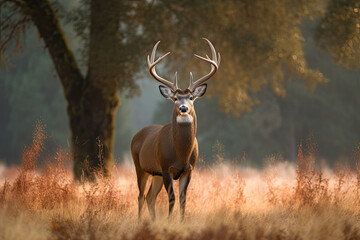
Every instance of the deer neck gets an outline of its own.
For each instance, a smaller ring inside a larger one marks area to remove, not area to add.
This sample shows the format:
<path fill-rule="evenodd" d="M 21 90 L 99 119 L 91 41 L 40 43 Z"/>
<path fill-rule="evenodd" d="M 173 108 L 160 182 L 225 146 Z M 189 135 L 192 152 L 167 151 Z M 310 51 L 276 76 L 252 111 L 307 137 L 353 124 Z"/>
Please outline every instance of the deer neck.
<path fill-rule="evenodd" d="M 175 109 L 174 108 L 172 123 L 172 138 L 174 146 L 175 151 L 177 156 L 177 159 L 183 162 L 188 162 L 191 154 L 193 150 L 196 136 L 197 124 L 196 114 L 194 109 L 192 109 L 188 117 L 190 119 L 179 119 Z"/>

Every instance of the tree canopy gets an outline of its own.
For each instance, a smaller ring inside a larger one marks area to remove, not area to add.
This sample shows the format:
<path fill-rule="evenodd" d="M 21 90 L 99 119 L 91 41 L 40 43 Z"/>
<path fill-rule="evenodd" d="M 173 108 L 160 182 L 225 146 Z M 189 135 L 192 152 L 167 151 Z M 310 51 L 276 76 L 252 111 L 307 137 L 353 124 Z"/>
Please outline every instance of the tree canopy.
<path fill-rule="evenodd" d="M 360 0 L 334 0 L 329 2 L 326 14 L 322 18 L 318 25 L 316 36 L 317 43 L 320 48 L 330 53 L 335 60 L 337 64 L 344 66 L 350 69 L 360 70 Z"/>
<path fill-rule="evenodd" d="M 181 1 L 161 0 L 150 4 L 148 13 L 144 18 L 144 35 L 148 38 L 161 39 L 165 44 L 160 46 L 160 50 L 167 51 L 175 51 L 173 58 L 168 60 L 167 65 L 172 64 L 172 71 L 178 69 L 182 74 L 184 87 L 187 83 L 187 75 L 189 71 L 195 71 L 195 75 L 202 75 L 209 67 L 190 57 L 194 53 L 205 50 L 205 46 L 200 39 L 204 36 L 210 39 L 221 54 L 223 60 L 218 73 L 212 81 L 213 87 L 209 89 L 210 95 L 216 97 L 221 111 L 238 115 L 242 112 L 251 110 L 252 106 L 260 101 L 252 93 L 260 90 L 262 86 L 269 84 L 274 92 L 279 96 L 286 96 L 286 85 L 293 76 L 303 79 L 308 89 L 313 90 L 318 83 L 324 83 L 328 81 L 319 70 L 308 68 L 303 52 L 304 40 L 300 27 L 304 18 L 313 17 L 320 13 L 324 6 L 323 1 L 317 0 L 304 0 L 295 2 L 290 0 L 270 1 L 260 0 L 254 1 L 250 0 L 238 1 L 230 0 L 222 1 L 218 0 L 206 1 Z M 181 62 L 182 69 L 177 68 Z"/>

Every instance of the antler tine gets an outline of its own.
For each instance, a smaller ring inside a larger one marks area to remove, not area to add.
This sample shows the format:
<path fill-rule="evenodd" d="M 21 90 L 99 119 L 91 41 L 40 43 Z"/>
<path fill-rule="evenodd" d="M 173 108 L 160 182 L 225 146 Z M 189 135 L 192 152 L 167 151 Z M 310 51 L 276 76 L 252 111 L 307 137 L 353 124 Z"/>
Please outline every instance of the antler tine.
<path fill-rule="evenodd" d="M 159 40 L 154 46 L 151 53 L 151 62 L 154 62 L 157 48 L 160 42 Z"/>
<path fill-rule="evenodd" d="M 167 53 L 155 60 L 155 57 L 158 44 L 159 46 L 160 41 L 158 41 L 153 48 L 152 52 L 151 53 L 151 58 L 148 54 L 147 59 L 147 61 L 150 73 L 156 80 L 172 89 L 174 91 L 176 91 L 178 89 L 177 82 L 177 73 L 175 73 L 175 78 L 174 83 L 171 82 L 159 76 L 156 71 L 155 66 L 161 61 L 168 55 L 171 53 L 169 52 Z"/>
<path fill-rule="evenodd" d="M 173 84 L 176 90 L 177 88 L 178 90 L 177 77 L 177 72 L 175 72 L 174 79 L 174 83 Z"/>
<path fill-rule="evenodd" d="M 217 54 L 215 49 L 211 42 L 208 39 L 204 38 L 203 38 L 208 44 L 211 50 L 211 52 L 212 58 L 210 58 L 207 54 L 206 57 L 207 58 L 197 55 L 198 54 L 194 54 L 196 57 L 202 60 L 211 64 L 211 68 L 210 72 L 206 75 L 199 79 L 194 82 L 193 81 L 192 73 L 190 73 L 190 81 L 188 89 L 191 91 L 195 91 L 193 90 L 198 86 L 202 84 L 214 75 L 218 69 L 221 60 L 220 53 Z"/>
<path fill-rule="evenodd" d="M 216 51 L 214 47 L 210 41 L 206 38 L 203 38 L 208 44 L 210 47 L 212 56 L 212 60 L 213 58 L 216 63 L 217 61 L 217 56 Z M 207 54 L 206 56 L 208 58 L 209 58 Z"/>

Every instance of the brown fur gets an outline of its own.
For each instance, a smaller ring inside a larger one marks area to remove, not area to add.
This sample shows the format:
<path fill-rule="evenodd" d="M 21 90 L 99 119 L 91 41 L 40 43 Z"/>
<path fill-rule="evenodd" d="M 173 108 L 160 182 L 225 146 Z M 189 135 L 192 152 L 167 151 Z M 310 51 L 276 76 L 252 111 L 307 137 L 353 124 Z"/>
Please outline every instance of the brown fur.
<path fill-rule="evenodd" d="M 178 88 L 177 81 L 177 73 L 175 73 L 174 82 L 171 82 L 159 76 L 156 72 L 155 66 L 169 54 L 170 52 L 155 60 L 156 50 L 160 42 L 159 40 L 153 48 L 151 55 L 147 57 L 147 61 L 150 73 L 154 78 L 162 84 L 159 87 L 160 92 L 165 98 L 170 99 L 175 103 L 173 114 L 172 122 L 164 126 L 156 125 L 151 125 L 144 128 L 137 133 L 134 137 L 131 144 L 131 151 L 136 170 L 139 190 L 138 203 L 139 219 L 145 199 L 144 193 L 149 175 L 153 176 L 150 188 L 146 198 L 150 213 L 153 219 L 155 218 L 155 200 L 164 183 L 169 199 L 169 215 L 171 217 L 175 200 L 175 196 L 173 186 L 173 180 L 179 179 L 180 205 L 180 210 L 182 218 L 184 218 L 186 197 L 186 191 L 191 178 L 191 172 L 197 161 L 198 157 L 198 144 L 196 138 L 196 115 L 193 106 L 193 102 L 196 98 L 204 95 L 208 84 L 204 83 L 215 74 L 221 61 L 220 54 L 215 49 L 208 39 L 203 38 L 208 44 L 211 50 L 212 58 L 199 56 L 195 54 L 195 56 L 206 62 L 211 64 L 211 69 L 209 73 L 194 82 L 192 73 L 190 71 L 190 78 L 189 87 L 184 90 Z"/>
<path fill-rule="evenodd" d="M 191 171 L 195 166 L 198 158 L 198 145 L 196 135 L 197 124 L 195 111 L 191 102 L 191 107 L 189 113 L 194 119 L 191 123 L 178 123 L 176 119 L 180 113 L 176 104 L 173 113 L 172 122 L 163 126 L 159 125 L 151 125 L 144 128 L 137 133 L 134 137 L 131 144 L 131 151 L 137 174 L 139 189 L 139 218 L 141 214 L 141 210 L 144 200 L 144 192 L 146 185 L 146 181 L 149 175 L 156 176 L 162 176 L 167 191 L 169 196 L 169 215 L 171 215 L 173 205 L 175 198 L 173 191 L 173 187 L 172 180 L 180 179 L 180 183 L 184 185 L 183 189 L 179 189 L 180 193 L 181 210 L 182 216 L 185 209 L 186 188 L 190 181 Z M 151 193 L 153 186 L 151 186 L 147 196 L 147 202 L 154 202 L 159 191 Z M 149 206 L 150 213 L 154 219 L 155 217 L 154 207 Z M 186 96 L 178 96 L 181 97 L 191 97 L 188 91 Z M 182 91 L 179 95 L 185 94 Z"/>

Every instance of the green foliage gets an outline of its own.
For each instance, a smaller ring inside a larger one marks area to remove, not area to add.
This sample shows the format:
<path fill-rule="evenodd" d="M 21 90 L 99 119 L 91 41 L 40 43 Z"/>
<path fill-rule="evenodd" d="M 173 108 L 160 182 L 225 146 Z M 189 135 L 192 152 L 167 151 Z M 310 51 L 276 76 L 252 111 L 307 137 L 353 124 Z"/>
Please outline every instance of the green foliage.
<path fill-rule="evenodd" d="M 333 0 L 329 2 L 326 14 L 321 20 L 317 28 L 316 40 L 319 47 L 330 53 L 335 60 L 337 64 L 344 66 L 350 69 L 355 69 L 360 70 L 360 0 Z"/>

